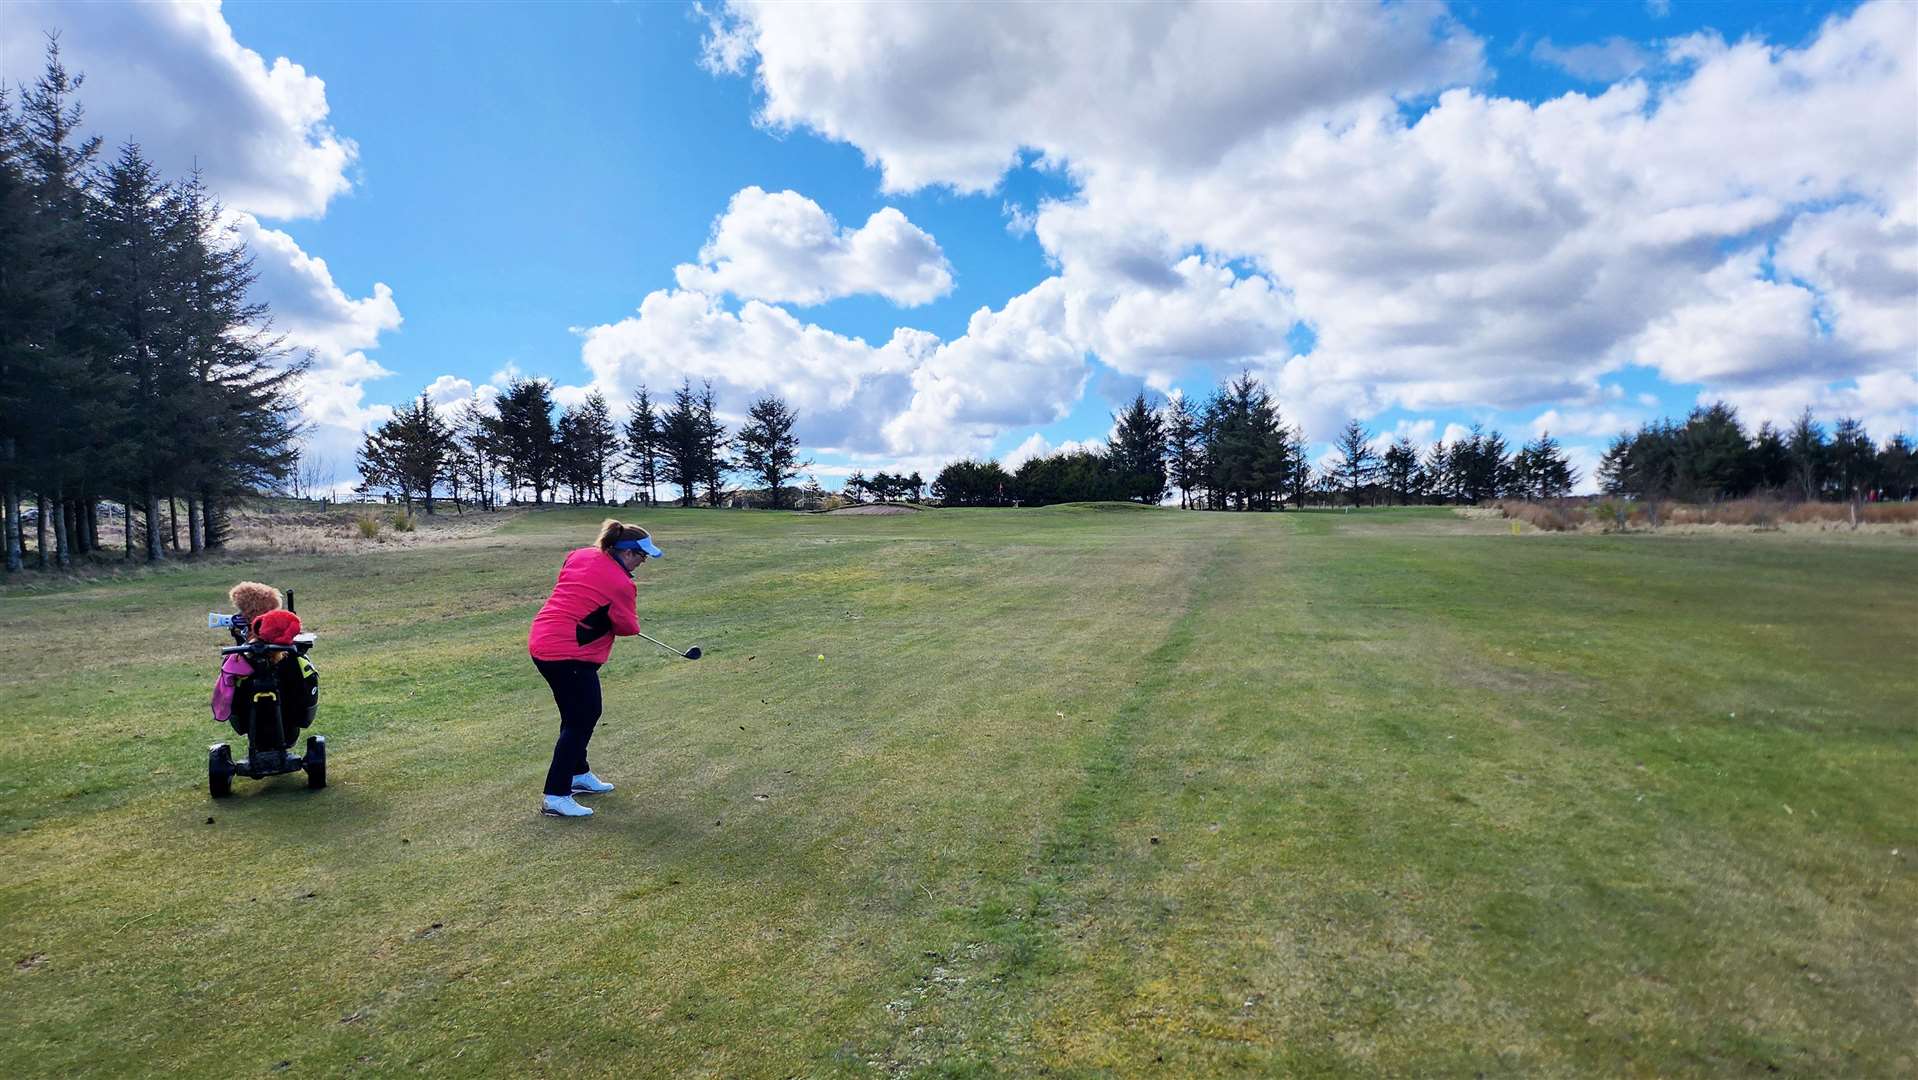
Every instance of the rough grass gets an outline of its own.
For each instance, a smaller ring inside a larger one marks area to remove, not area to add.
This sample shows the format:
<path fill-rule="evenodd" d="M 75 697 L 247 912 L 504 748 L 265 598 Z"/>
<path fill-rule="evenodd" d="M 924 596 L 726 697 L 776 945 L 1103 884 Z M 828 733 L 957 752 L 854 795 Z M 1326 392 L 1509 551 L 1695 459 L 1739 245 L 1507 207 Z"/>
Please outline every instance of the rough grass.
<path fill-rule="evenodd" d="M 1793 502 L 1767 498 L 1751 498 L 1707 504 L 1686 504 L 1665 500 L 1646 502 L 1607 498 L 1596 500 L 1500 500 L 1491 504 L 1502 517 L 1524 523 L 1542 531 L 1610 531 L 1727 526 L 1766 532 L 1793 525 L 1796 531 L 1830 531 L 1854 528 L 1854 509 L 1849 503 Z M 1909 526 L 1918 524 L 1918 502 L 1861 503 L 1856 509 L 1856 529 L 1912 536 Z"/>
<path fill-rule="evenodd" d="M 320 645 L 332 789 L 241 780 L 230 803 L 204 798 L 205 699 L 216 636 L 198 628 L 240 566 L 0 595 L 0 934 L 14 968 L 0 985 L 5 1075 L 288 1073 L 749 1076 L 1911 1074 L 1918 876 L 1912 872 L 1918 549 L 1901 541 L 1835 544 L 1778 532 L 1727 544 L 1681 535 L 1512 537 L 1503 522 L 1429 511 L 1261 515 L 982 510 L 872 518 L 664 511 L 647 517 L 670 557 L 640 571 L 647 630 L 707 652 L 697 664 L 619 645 L 593 765 L 621 785 L 589 823 L 543 821 L 532 812 L 553 731 L 550 699 L 522 654 L 524 629 L 565 549 L 590 539 L 597 512 L 526 514 L 493 533 L 365 558 L 274 557 L 245 574 L 295 589 Z"/>

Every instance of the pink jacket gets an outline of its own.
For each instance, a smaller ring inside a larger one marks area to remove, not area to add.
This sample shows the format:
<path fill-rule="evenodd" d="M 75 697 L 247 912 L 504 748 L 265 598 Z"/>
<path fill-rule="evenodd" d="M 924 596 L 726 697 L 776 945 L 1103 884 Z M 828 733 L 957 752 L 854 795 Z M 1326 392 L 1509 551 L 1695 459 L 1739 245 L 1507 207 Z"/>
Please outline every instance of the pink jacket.
<path fill-rule="evenodd" d="M 572 551 L 562 567 L 551 595 L 531 623 L 528 645 L 532 658 L 543 660 L 579 660 L 600 664 L 609 658 L 615 636 L 634 636 L 640 629 L 636 608 L 636 585 L 616 558 L 594 546 Z"/>
<path fill-rule="evenodd" d="M 232 716 L 232 705 L 236 687 L 240 680 L 253 674 L 251 666 L 244 656 L 236 653 L 226 656 L 214 686 L 211 704 L 214 721 L 227 722 Z"/>

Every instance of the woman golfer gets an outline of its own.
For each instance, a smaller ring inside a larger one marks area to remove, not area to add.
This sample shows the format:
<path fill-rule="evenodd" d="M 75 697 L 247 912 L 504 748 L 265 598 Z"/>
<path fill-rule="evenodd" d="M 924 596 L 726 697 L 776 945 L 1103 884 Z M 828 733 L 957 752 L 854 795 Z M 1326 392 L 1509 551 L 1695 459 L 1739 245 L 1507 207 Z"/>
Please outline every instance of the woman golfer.
<path fill-rule="evenodd" d="M 545 784 L 542 814 L 561 817 L 591 817 L 593 810 L 580 804 L 574 796 L 609 792 L 615 787 L 594 776 L 587 761 L 587 747 L 602 709 L 598 669 L 609 657 L 615 637 L 639 634 L 633 571 L 649 557 L 663 556 L 645 529 L 608 518 L 602 525 L 596 545 L 571 552 L 565 561 L 552 593 L 531 624 L 528 647 L 536 667 L 550 685 L 560 714 L 560 731 Z"/>

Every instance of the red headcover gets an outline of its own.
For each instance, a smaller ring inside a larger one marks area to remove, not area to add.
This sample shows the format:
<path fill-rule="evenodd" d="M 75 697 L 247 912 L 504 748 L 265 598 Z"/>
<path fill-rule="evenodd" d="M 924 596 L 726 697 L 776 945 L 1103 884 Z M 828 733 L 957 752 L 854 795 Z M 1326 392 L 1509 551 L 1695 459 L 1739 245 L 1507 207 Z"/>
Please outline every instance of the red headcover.
<path fill-rule="evenodd" d="M 291 645 L 295 636 L 301 632 L 301 623 L 296 613 L 282 609 L 266 612 L 251 624 L 252 635 L 258 640 L 274 644 Z"/>

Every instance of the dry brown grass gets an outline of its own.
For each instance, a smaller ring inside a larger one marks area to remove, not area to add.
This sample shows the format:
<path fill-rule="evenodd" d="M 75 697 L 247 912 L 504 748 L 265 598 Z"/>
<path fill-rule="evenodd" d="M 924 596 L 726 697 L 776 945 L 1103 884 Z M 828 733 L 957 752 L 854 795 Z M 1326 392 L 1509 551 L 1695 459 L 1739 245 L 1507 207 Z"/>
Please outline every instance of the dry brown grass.
<path fill-rule="evenodd" d="M 1513 501 L 1502 500 L 1495 505 L 1503 517 L 1524 522 L 1541 531 L 1560 532 L 1577 531 L 1592 518 L 1584 506 L 1557 500 L 1547 502 Z"/>
<path fill-rule="evenodd" d="M 1603 498 L 1596 501 L 1566 500 L 1543 502 L 1501 500 L 1493 505 L 1500 517 L 1523 522 L 1543 531 L 1620 531 L 1653 529 L 1824 532 L 1853 530 L 1918 536 L 1918 502 L 1868 503 L 1855 507 L 1847 503 L 1786 502 L 1770 498 L 1753 498 L 1706 504 L 1687 504 L 1668 500 L 1636 501 Z"/>
<path fill-rule="evenodd" d="M 201 561 L 250 561 L 273 555 L 352 555 L 412 549 L 427 544 L 486 536 L 525 511 L 518 509 L 414 516 L 415 531 L 392 532 L 390 518 L 397 508 L 366 504 L 290 507 L 282 503 L 244 503 L 229 510 L 226 546 L 196 558 L 169 547 L 165 561 L 158 563 L 121 559 L 118 545 L 102 549 L 97 555 L 78 558 L 66 571 L 9 575 L 5 589 L 32 592 L 59 587 L 63 582 L 125 580 L 196 565 Z M 371 518 L 376 528 L 375 536 L 363 536 L 360 518 Z"/>
<path fill-rule="evenodd" d="M 337 505 L 325 508 L 293 510 L 243 507 L 232 514 L 228 550 L 235 555 L 282 554 L 349 554 L 391 549 L 395 550 L 490 532 L 514 512 L 407 514 L 399 508 Z"/>

